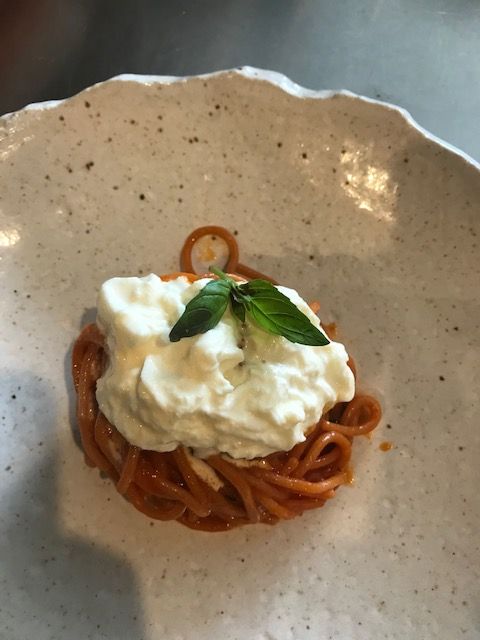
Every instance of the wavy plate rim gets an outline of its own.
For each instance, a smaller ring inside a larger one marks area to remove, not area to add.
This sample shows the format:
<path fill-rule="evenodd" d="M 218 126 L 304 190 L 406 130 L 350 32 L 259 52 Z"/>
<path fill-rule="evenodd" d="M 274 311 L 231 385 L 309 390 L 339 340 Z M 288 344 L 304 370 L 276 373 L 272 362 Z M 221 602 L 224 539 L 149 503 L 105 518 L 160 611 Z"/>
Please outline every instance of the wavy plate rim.
<path fill-rule="evenodd" d="M 279 88 L 284 92 L 300 99 L 308 98 L 312 99 L 325 100 L 341 96 L 382 107 L 399 113 L 407 125 L 414 129 L 420 136 L 447 151 L 459 157 L 480 173 L 480 163 L 467 153 L 433 133 L 418 123 L 407 109 L 389 102 L 372 98 L 347 90 L 310 89 L 296 83 L 283 73 L 251 66 L 244 66 L 234 68 L 219 70 L 207 73 L 182 76 L 148 75 L 125 73 L 117 75 L 89 86 L 75 94 L 64 98 L 30 103 L 18 110 L 10 112 L 0 116 L 0 121 L 16 117 L 25 112 L 37 110 L 44 110 L 56 108 L 76 96 L 86 93 L 103 85 L 114 82 L 134 82 L 148 86 L 159 84 L 169 85 L 196 79 L 207 79 L 235 74 L 251 80 L 265 81 Z"/>

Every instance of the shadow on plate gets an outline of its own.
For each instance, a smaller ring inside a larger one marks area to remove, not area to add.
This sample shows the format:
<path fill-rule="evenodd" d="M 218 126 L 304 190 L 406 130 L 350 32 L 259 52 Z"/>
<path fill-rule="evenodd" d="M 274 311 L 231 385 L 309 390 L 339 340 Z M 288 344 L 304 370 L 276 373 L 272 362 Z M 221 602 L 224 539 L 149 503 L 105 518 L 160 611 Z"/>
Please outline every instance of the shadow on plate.
<path fill-rule="evenodd" d="M 134 573 L 126 560 L 117 554 L 62 531 L 58 508 L 58 475 L 62 461 L 51 430 L 55 416 L 52 396 L 45 384 L 26 372 L 16 376 L 24 388 L 29 386 L 36 394 L 35 421 L 34 428 L 46 440 L 39 453 L 30 451 L 27 456 L 33 463 L 21 468 L 21 464 L 12 462 L 12 473 L 17 465 L 20 470 L 17 482 L 13 483 L 3 506 L 5 532 L 0 542 L 1 572 L 3 585 L 1 637 L 17 640 L 29 637 L 33 630 L 38 640 L 60 638 L 124 638 L 128 628 L 128 638 L 136 640 L 144 637 L 141 606 L 137 599 L 138 590 Z"/>

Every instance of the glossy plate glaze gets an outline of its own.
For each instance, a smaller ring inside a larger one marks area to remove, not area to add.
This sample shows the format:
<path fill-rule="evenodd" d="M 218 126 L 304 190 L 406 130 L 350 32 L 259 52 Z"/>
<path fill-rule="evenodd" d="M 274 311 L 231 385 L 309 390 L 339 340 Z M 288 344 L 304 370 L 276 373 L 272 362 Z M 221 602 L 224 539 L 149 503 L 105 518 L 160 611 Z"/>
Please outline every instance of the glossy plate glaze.
<path fill-rule="evenodd" d="M 0 120 L 0 280 L 2 308 L 0 495 L 0 635 L 11 640 L 64 638 L 199 639 L 215 638 L 273 640 L 330 639 L 480 638 L 479 465 L 480 172 L 477 164 L 420 130 L 404 111 L 352 95 L 305 91 L 282 76 L 248 68 L 204 77 L 183 79 L 126 76 L 98 85 L 65 102 L 37 105 Z M 225 534 L 195 533 L 174 523 L 153 523 L 132 509 L 97 472 L 86 467 L 76 441 L 68 352 L 81 325 L 94 317 L 95 296 L 101 282 L 110 276 L 175 271 L 182 241 L 194 227 L 210 223 L 237 230 L 242 260 L 322 303 L 322 317 L 339 323 L 343 340 L 359 362 L 360 386 L 380 396 L 386 416 L 374 436 L 357 444 L 354 454 L 356 482 L 322 509 L 273 528 L 255 525 Z M 384 440 L 395 444 L 386 454 L 379 449 Z"/>

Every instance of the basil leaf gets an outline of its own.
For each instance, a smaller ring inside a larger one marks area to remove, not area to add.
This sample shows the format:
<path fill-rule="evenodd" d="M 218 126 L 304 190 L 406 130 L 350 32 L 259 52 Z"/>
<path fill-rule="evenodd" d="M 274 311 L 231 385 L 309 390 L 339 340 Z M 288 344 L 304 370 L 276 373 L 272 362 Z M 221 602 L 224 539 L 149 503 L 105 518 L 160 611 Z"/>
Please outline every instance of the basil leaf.
<path fill-rule="evenodd" d="M 245 323 L 245 312 L 246 314 L 245 306 L 240 295 L 240 297 L 236 295 L 235 289 L 232 289 L 231 294 L 231 306 L 233 314 L 239 319 L 241 323 Z"/>
<path fill-rule="evenodd" d="M 209 268 L 210 271 L 216 275 L 221 279 L 229 282 L 231 287 L 230 295 L 230 299 L 232 311 L 235 316 L 243 323 L 245 322 L 245 307 L 242 301 L 241 296 L 237 295 L 238 288 L 239 286 L 237 282 L 231 278 L 220 269 L 212 265 Z"/>
<path fill-rule="evenodd" d="M 185 337 L 189 337 L 206 332 L 216 326 L 222 317 L 228 305 L 230 295 L 231 285 L 229 281 L 221 279 L 209 282 L 186 306 L 183 314 L 170 331 L 169 338 L 171 342 L 176 342 Z"/>
<path fill-rule="evenodd" d="M 316 327 L 312 324 L 308 317 L 297 308 L 288 298 L 269 282 L 262 280 L 253 280 L 239 286 L 237 290 L 241 296 L 248 313 L 260 327 L 270 333 L 283 336 L 291 342 L 313 346 L 325 346 L 331 341 Z"/>

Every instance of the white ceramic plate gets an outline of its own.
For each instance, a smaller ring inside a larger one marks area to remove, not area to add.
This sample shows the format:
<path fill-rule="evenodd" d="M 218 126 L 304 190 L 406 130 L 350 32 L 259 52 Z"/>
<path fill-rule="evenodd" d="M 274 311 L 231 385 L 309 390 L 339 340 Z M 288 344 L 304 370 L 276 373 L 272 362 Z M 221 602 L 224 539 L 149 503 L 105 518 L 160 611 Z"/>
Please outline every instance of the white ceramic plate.
<path fill-rule="evenodd" d="M 278 74 L 245 69 L 205 77 L 184 79 L 127 76 L 103 83 L 64 102 L 37 105 L 0 120 L 0 280 L 2 307 L 0 500 L 0 636 L 11 640 L 67 638 L 278 639 L 480 638 L 479 465 L 480 172 L 477 164 L 420 130 L 404 111 L 351 95 L 304 90 Z M 224 534 L 195 533 L 174 523 L 152 523 L 129 506 L 97 472 L 86 467 L 73 435 L 69 348 L 83 322 L 92 318 L 98 286 L 111 275 L 174 271 L 182 241 L 195 226 L 218 223 L 238 232 L 242 261 L 323 302 L 323 319 L 338 321 L 344 340 L 359 364 L 361 386 L 380 396 L 386 416 L 372 439 L 357 443 L 354 453 L 356 485 L 343 489 L 325 508 L 271 528 L 256 525 Z M 387 454 L 378 449 L 383 440 L 392 440 L 395 448 Z"/>

